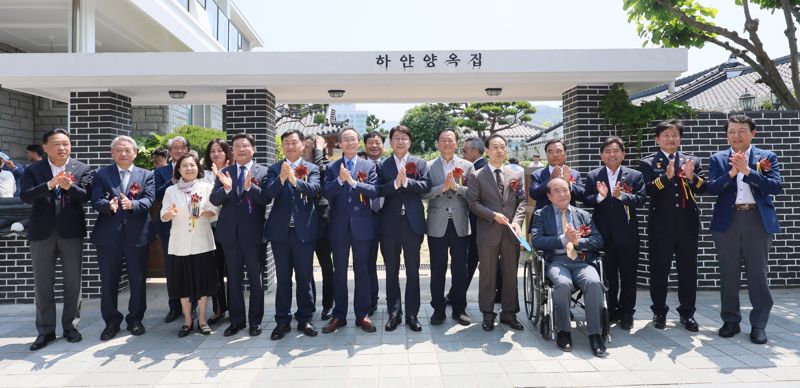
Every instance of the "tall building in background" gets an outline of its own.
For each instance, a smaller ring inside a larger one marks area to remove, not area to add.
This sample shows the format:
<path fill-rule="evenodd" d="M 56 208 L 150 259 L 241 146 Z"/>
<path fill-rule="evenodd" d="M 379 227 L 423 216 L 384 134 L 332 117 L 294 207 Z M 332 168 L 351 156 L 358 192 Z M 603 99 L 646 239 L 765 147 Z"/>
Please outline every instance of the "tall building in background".
<path fill-rule="evenodd" d="M 329 108 L 329 112 L 335 112 L 335 120 L 331 121 L 341 122 L 345 120 L 349 120 L 349 126 L 353 127 L 362 135 L 366 130 L 366 122 L 368 114 L 368 111 L 364 110 L 357 110 L 355 104 L 331 104 Z M 329 114 L 329 118 L 333 115 Z"/>

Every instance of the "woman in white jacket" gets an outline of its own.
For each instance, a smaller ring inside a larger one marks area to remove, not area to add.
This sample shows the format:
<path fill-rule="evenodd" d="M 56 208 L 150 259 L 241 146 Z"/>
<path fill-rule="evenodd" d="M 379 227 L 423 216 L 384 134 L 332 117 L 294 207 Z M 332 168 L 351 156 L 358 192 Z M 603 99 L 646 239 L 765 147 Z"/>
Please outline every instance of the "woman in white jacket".
<path fill-rule="evenodd" d="M 196 156 L 188 154 L 178 159 L 174 175 L 178 182 L 166 190 L 160 215 L 163 222 L 172 221 L 171 233 L 168 248 L 168 254 L 173 256 L 173 265 L 172 272 L 176 280 L 169 283 L 168 291 L 170 298 L 180 298 L 184 319 L 184 323 L 179 332 L 179 337 L 187 336 L 194 328 L 191 313 L 191 300 L 198 301 L 198 327 L 201 334 L 207 335 L 212 332 L 206 321 L 208 297 L 216 294 L 217 286 L 217 272 L 215 268 L 213 256 L 215 247 L 211 223 L 217 216 L 217 208 L 209 203 L 209 199 L 213 186 L 202 179 L 204 173 Z"/>

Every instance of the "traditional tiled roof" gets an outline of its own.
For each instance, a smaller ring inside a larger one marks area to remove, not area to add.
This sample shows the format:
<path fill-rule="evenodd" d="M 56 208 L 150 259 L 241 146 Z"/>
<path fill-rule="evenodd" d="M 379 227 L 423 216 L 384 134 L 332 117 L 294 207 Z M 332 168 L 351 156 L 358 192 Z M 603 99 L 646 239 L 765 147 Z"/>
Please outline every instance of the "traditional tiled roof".
<path fill-rule="evenodd" d="M 326 121 L 324 124 L 314 124 L 312 116 L 307 116 L 304 118 L 299 120 L 286 117 L 282 118 L 276 125 L 276 133 L 280 135 L 289 130 L 301 130 L 305 136 L 314 135 L 326 136 L 335 135 L 344 127 L 345 123 L 340 123 L 332 124 Z"/>
<path fill-rule="evenodd" d="M 513 141 L 524 141 L 528 139 L 541 133 L 546 128 L 530 123 L 517 123 L 506 129 L 496 132 L 503 136 L 507 139 Z"/>
<path fill-rule="evenodd" d="M 562 127 L 563 127 L 563 121 L 555 124 L 549 127 L 545 128 L 544 128 L 538 133 L 524 140 L 528 143 L 530 143 L 543 136 L 555 130 L 557 130 Z"/>

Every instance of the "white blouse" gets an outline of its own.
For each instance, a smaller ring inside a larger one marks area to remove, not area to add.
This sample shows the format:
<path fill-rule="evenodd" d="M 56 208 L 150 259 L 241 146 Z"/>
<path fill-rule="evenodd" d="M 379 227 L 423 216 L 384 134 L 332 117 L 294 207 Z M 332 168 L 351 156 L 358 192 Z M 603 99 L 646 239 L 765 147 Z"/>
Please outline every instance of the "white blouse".
<path fill-rule="evenodd" d="M 194 225 L 192 224 L 191 209 L 191 196 L 186 194 L 176 185 L 171 185 L 165 192 L 160 215 L 161 219 L 166 222 L 164 216 L 172 205 L 176 203 L 177 214 L 172 220 L 168 250 L 170 255 L 185 256 L 203 253 L 215 250 L 215 244 L 211 224 L 217 217 L 200 217 L 194 219 Z M 201 199 L 196 205 L 201 213 L 208 210 L 218 214 L 218 209 L 208 201 L 214 185 L 201 179 L 197 183 L 191 194 L 200 195 Z"/>

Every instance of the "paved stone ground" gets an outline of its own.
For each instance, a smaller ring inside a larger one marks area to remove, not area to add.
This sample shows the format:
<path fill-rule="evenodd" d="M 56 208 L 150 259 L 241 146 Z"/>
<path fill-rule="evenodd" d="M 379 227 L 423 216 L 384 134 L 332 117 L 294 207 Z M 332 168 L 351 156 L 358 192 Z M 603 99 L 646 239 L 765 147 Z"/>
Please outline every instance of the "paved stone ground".
<path fill-rule="evenodd" d="M 655 330 L 650 323 L 648 291 L 639 291 L 635 328 L 629 333 L 613 327 L 608 359 L 592 357 L 583 327 L 573 332 L 574 352 L 563 354 L 552 341 L 545 341 L 528 321 L 525 330 L 517 333 L 501 325 L 487 334 L 476 323 L 464 328 L 449 321 L 433 328 L 427 324 L 432 308 L 424 304 L 419 317 L 424 326 L 422 333 L 414 333 L 402 326 L 394 332 L 384 332 L 385 310 L 374 315 L 379 332 L 370 334 L 358 330 L 351 315 L 347 326 L 336 333 L 307 338 L 295 330 L 281 341 L 271 341 L 268 336 L 274 325 L 274 294 L 268 294 L 263 335 L 250 339 L 245 331 L 227 339 L 221 334 L 228 321 L 220 323 L 212 335 L 177 338 L 178 324 L 164 324 L 166 290 L 162 282 L 148 283 L 147 334 L 135 338 L 123 331 L 111 342 L 99 342 L 99 334 L 104 326 L 99 314 L 99 300 L 85 301 L 79 327 L 85 339 L 76 345 L 60 339 L 37 353 L 27 349 L 35 337 L 33 305 L 0 305 L 0 386 L 197 386 L 338 387 L 453 387 L 624 386 L 695 384 L 699 386 L 798 386 L 800 382 L 800 322 L 797 290 L 774 290 L 775 305 L 767 331 L 770 341 L 767 345 L 754 345 L 748 340 L 749 326 L 743 323 L 743 333 L 727 340 L 714 334 L 720 325 L 718 292 L 700 292 L 696 317 L 702 329 L 693 335 L 676 326 L 677 315 L 671 311 L 667 330 Z M 479 320 L 476 283 L 469 294 L 472 320 Z M 422 271 L 423 301 L 429 300 L 427 271 Z M 741 294 L 745 315 L 750 309 L 745 291 Z M 127 293 L 121 294 L 120 306 L 126 306 Z M 673 292 L 668 302 L 674 307 L 677 301 Z M 320 330 L 322 325 L 317 312 L 315 323 Z"/>

